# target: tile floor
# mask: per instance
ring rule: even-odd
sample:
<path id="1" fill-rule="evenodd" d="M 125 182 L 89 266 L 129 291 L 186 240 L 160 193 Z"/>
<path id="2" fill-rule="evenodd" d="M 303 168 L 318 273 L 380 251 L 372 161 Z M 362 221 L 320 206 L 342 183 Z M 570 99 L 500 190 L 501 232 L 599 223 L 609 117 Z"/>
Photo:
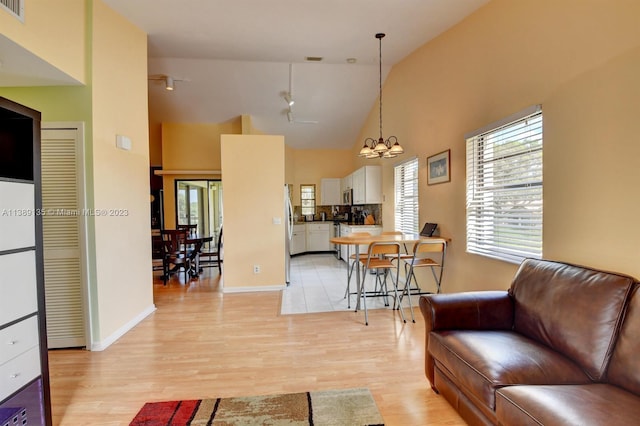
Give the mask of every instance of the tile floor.
<path id="1" fill-rule="evenodd" d="M 344 296 L 347 285 L 347 265 L 345 261 L 339 260 L 332 254 L 305 254 L 291 257 L 291 283 L 282 293 L 281 314 L 292 314 L 351 310 L 355 308 L 356 299 L 355 295 L 351 297 L 351 309 L 347 308 L 347 300 Z M 383 298 L 379 297 L 367 298 L 367 309 L 391 308 L 384 306 Z M 366 282 L 373 289 L 375 282 L 374 275 L 368 275 Z M 355 291 L 355 274 L 351 283 L 351 291 Z M 393 305 L 393 299 L 389 299 L 389 303 Z"/>

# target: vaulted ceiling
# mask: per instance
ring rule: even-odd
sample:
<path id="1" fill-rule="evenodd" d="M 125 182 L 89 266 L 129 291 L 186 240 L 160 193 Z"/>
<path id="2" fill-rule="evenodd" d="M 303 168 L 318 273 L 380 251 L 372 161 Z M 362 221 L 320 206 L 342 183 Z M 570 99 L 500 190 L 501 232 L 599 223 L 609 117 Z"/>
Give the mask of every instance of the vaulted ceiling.
<path id="1" fill-rule="evenodd" d="M 151 123 L 167 122 L 221 123 L 244 114 L 250 115 L 255 127 L 264 133 L 285 135 L 286 144 L 301 149 L 318 147 L 347 149 L 352 147 L 367 116 L 377 103 L 379 81 L 378 44 L 375 33 L 387 33 L 382 42 L 383 80 L 394 65 L 422 45 L 448 29 L 489 1 L 487 0 L 121 0 L 102 0 L 108 5 L 148 34 L 149 111 Z M 47 82 L 46 73 L 52 73 L 47 84 L 58 81 L 69 84 L 56 70 L 23 53 L 24 71 L 5 68 L 0 70 L 0 85 L 11 85 L 12 78 L 23 85 Z M 173 77 L 175 90 L 165 90 L 165 83 L 158 76 Z M 288 91 L 295 101 L 290 114 L 284 96 Z M 38 68 L 46 75 L 30 76 Z M 307 61 L 307 57 L 323 58 L 317 62 Z M 0 45 L 18 51 L 6 41 Z"/>

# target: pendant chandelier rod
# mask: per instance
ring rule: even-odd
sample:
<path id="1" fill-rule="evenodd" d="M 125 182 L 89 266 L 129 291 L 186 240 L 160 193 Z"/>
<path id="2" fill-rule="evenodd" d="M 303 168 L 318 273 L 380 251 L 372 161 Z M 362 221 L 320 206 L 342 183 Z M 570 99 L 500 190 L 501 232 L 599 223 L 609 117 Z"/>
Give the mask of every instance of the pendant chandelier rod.
<path id="1" fill-rule="evenodd" d="M 382 122 L 382 55 L 381 51 L 382 47 L 382 38 L 386 35 L 383 33 L 379 33 L 375 35 L 379 42 L 379 135 L 380 139 L 383 139 Z"/>
<path id="2" fill-rule="evenodd" d="M 382 39 L 386 35 L 383 33 L 378 33 L 374 36 L 379 40 L 379 136 L 378 140 L 371 138 L 366 138 L 363 146 L 358 155 L 369 159 L 378 158 L 393 158 L 404 152 L 404 150 L 395 136 L 391 136 L 385 140 L 383 136 L 382 111 Z M 371 146 L 368 145 L 370 141 Z"/>

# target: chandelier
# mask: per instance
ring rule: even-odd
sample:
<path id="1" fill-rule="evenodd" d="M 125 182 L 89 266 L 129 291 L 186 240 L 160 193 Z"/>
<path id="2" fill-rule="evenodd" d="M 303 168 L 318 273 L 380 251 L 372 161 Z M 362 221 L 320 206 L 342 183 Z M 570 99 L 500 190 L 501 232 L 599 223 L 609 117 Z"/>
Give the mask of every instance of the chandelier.
<path id="1" fill-rule="evenodd" d="M 373 138 L 366 138 L 363 146 L 359 153 L 359 157 L 364 157 L 369 159 L 380 158 L 393 158 L 404 152 L 404 150 L 395 136 L 389 136 L 385 141 L 382 131 L 382 56 L 381 51 L 382 39 L 386 35 L 383 33 L 378 33 L 374 36 L 379 40 L 379 137 L 377 141 Z"/>

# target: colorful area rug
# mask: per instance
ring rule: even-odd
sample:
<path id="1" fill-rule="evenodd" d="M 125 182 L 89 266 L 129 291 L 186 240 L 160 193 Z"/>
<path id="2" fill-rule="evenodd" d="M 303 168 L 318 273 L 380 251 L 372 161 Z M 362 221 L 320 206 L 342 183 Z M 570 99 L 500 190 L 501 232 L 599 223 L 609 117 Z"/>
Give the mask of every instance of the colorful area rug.
<path id="1" fill-rule="evenodd" d="M 197 425 L 280 425 L 295 426 L 300 425 L 329 426 L 350 426 L 383 425 L 383 420 L 368 389 L 363 388 L 261 396 L 175 401 L 146 403 L 129 426 L 147 425 L 162 426 Z"/>

